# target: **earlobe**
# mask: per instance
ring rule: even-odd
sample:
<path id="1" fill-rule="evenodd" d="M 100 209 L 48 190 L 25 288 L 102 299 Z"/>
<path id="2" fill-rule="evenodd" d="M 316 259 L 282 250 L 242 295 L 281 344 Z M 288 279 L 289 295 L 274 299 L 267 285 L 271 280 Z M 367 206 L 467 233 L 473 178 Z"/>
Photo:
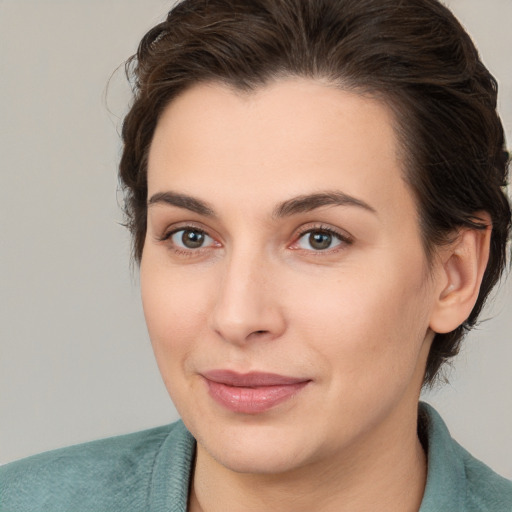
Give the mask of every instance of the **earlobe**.
<path id="1" fill-rule="evenodd" d="M 434 298 L 435 302 L 430 321 L 430 328 L 437 333 L 445 333 L 453 331 L 468 318 L 477 300 L 481 284 L 488 260 L 492 227 L 489 215 L 484 212 L 478 216 L 487 224 L 487 228 L 481 230 L 466 228 L 460 231 L 455 241 L 447 247 L 441 249 L 438 273 L 436 277 L 437 288 Z"/>

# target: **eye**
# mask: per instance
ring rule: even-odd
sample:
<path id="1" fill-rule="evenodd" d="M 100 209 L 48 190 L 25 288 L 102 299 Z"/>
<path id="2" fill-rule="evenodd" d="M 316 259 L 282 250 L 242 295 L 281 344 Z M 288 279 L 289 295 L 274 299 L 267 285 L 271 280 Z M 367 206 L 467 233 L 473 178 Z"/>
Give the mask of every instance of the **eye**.
<path id="1" fill-rule="evenodd" d="M 175 247 L 190 250 L 199 249 L 205 246 L 213 245 L 214 240 L 203 231 L 195 228 L 186 228 L 184 229 L 180 229 L 169 234 L 168 238 Z"/>
<path id="2" fill-rule="evenodd" d="M 311 229 L 303 233 L 298 239 L 296 243 L 296 247 L 301 249 L 317 251 L 325 251 L 336 248 L 344 243 L 350 243 L 350 240 L 346 237 L 330 229 L 322 228 L 318 228 L 314 229 Z"/>

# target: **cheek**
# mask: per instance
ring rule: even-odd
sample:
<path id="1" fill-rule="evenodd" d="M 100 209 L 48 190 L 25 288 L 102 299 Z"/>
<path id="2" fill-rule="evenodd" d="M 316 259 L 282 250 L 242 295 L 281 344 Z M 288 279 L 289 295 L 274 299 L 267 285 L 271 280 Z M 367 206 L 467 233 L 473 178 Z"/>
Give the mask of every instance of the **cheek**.
<path id="1" fill-rule="evenodd" d="M 157 362 L 165 380 L 172 374 L 168 369 L 182 364 L 187 352 L 193 349 L 195 343 L 201 336 L 201 332 L 207 324 L 206 303 L 208 299 L 207 292 L 208 287 L 204 281 L 200 280 L 187 279 L 186 274 L 175 269 L 170 268 L 166 269 L 156 266 L 142 264 L 140 277 L 142 301 L 146 323 Z"/>
<path id="2" fill-rule="evenodd" d="M 296 317 L 300 319 L 300 331 L 307 334 L 311 346 L 331 369 L 331 378 L 349 381 L 384 381 L 392 379 L 391 375 L 402 378 L 414 371 L 428 326 L 428 306 L 426 284 L 413 270 L 407 274 L 389 272 L 389 266 L 386 272 L 382 268 L 380 272 L 354 271 L 346 274 L 344 278 L 309 293 L 302 301 Z"/>

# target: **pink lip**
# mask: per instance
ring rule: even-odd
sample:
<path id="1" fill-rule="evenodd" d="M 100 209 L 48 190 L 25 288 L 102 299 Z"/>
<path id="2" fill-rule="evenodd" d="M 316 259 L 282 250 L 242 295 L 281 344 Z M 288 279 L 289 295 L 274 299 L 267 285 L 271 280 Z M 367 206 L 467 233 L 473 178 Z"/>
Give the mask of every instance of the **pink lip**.
<path id="1" fill-rule="evenodd" d="M 210 396 L 221 405 L 234 412 L 249 414 L 255 414 L 264 412 L 291 398 L 309 383 L 309 379 L 289 377 L 271 373 L 253 372 L 246 374 L 241 374 L 228 370 L 214 370 L 202 374 L 208 386 Z"/>

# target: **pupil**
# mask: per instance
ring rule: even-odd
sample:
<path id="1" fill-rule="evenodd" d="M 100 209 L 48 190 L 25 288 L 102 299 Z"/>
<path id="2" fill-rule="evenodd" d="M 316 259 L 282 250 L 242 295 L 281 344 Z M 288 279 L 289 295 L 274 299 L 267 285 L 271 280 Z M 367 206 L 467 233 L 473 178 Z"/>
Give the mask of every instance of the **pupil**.
<path id="1" fill-rule="evenodd" d="M 329 248 L 331 244 L 332 240 L 332 236 L 327 233 L 320 233 L 311 233 L 309 239 L 310 243 L 313 248 L 321 250 Z"/>
<path id="2" fill-rule="evenodd" d="M 200 232 L 196 231 L 184 231 L 182 237 L 182 241 L 184 246 L 191 249 L 201 247 L 204 241 L 204 234 Z"/>

